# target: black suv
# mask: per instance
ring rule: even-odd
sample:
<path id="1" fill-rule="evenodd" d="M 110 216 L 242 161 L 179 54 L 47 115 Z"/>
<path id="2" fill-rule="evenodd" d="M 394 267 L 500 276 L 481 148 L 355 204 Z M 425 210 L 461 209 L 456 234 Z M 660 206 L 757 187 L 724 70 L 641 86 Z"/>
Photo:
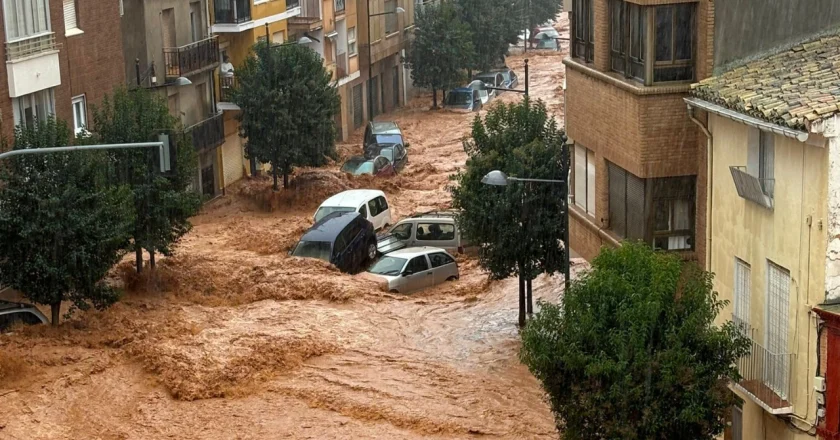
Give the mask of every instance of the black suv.
<path id="1" fill-rule="evenodd" d="M 326 216 L 312 226 L 302 237 L 291 253 L 292 256 L 315 258 L 330 262 L 344 272 L 355 273 L 365 269 L 367 264 L 377 257 L 377 241 L 372 224 L 357 212 L 335 212 Z"/>

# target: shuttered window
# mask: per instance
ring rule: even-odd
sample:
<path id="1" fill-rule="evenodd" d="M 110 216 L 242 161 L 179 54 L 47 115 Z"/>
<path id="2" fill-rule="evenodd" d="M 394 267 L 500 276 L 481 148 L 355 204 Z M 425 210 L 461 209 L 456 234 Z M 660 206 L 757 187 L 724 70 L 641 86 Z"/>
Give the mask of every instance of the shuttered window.
<path id="1" fill-rule="evenodd" d="M 363 85 L 360 84 L 353 86 L 352 93 L 353 112 L 354 128 L 361 128 L 363 121 L 363 105 L 362 101 L 363 97 L 362 86 Z"/>
<path id="2" fill-rule="evenodd" d="M 743 331 L 745 335 L 749 336 L 750 321 L 749 317 L 750 313 L 751 271 L 749 264 L 737 258 L 735 260 L 735 278 L 733 322 Z"/>
<path id="3" fill-rule="evenodd" d="M 595 153 L 582 146 L 576 144 L 574 148 L 574 194 L 575 204 L 586 211 L 590 216 L 595 216 Z"/>
<path id="4" fill-rule="evenodd" d="M 639 240 L 645 239 L 646 212 L 645 205 L 645 180 L 637 177 L 614 164 L 609 163 L 609 195 L 610 229 L 621 237 Z"/>
<path id="5" fill-rule="evenodd" d="M 78 28 L 78 24 L 76 11 L 75 0 L 64 0 L 63 3 L 64 20 L 65 24 L 65 30 L 68 31 Z"/>
<path id="6" fill-rule="evenodd" d="M 768 262 L 767 291 L 767 315 L 766 344 L 769 354 L 765 371 L 765 383 L 783 398 L 787 398 L 790 362 L 788 355 L 789 308 L 790 286 L 790 276 L 789 271 L 769 261 Z"/>

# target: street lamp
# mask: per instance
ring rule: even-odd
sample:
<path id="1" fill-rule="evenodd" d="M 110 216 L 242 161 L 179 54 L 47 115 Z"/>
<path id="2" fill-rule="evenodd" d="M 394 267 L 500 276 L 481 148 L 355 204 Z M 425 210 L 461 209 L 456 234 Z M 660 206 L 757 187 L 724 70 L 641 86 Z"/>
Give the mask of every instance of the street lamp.
<path id="1" fill-rule="evenodd" d="M 505 186 L 512 182 L 530 182 L 562 184 L 561 200 L 565 200 L 568 205 L 568 186 L 566 180 L 542 179 L 520 178 L 507 176 L 505 173 L 499 170 L 493 170 L 488 173 L 481 179 L 481 183 L 489 185 L 500 186 Z M 565 249 L 565 263 L 564 267 L 565 285 L 565 291 L 568 292 L 570 288 L 570 257 L 569 234 L 569 210 L 567 204 L 563 214 L 564 222 L 563 238 Z"/>
<path id="2" fill-rule="evenodd" d="M 394 11 L 382 12 L 383 13 L 370 14 L 370 1 L 368 0 L 366 10 L 367 16 L 368 49 L 368 106 L 369 120 L 372 121 L 374 116 L 373 113 L 373 103 L 372 76 L 372 51 L 371 18 L 374 17 L 392 14 L 402 14 L 406 12 L 402 7 L 397 7 Z"/>

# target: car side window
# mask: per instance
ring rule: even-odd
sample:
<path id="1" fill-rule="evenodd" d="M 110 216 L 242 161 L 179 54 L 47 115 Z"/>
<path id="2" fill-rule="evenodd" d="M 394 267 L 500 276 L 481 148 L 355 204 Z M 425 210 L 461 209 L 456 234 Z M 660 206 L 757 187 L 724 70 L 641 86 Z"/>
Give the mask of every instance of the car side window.
<path id="1" fill-rule="evenodd" d="M 391 230 L 391 234 L 392 234 L 397 238 L 401 240 L 410 240 L 413 226 L 411 223 L 405 223 L 396 226 Z"/>
<path id="2" fill-rule="evenodd" d="M 442 252 L 437 252 L 439 253 L 434 253 L 429 255 L 429 259 L 433 268 L 436 268 L 448 264 L 453 263 L 454 259 L 447 254 Z"/>
<path id="3" fill-rule="evenodd" d="M 406 271 L 410 273 L 416 273 L 425 271 L 429 269 L 428 263 L 425 256 L 419 256 L 412 259 L 406 267 Z"/>
<path id="4" fill-rule="evenodd" d="M 336 238 L 333 248 L 333 255 L 337 256 L 343 252 L 347 246 L 349 242 L 348 238 L 349 236 L 349 228 L 345 228 Z"/>
<path id="5" fill-rule="evenodd" d="M 368 216 L 367 205 L 363 205 L 363 206 L 359 208 L 358 212 L 359 212 L 362 218 L 368 218 Z"/>
<path id="6" fill-rule="evenodd" d="M 451 240 L 455 238 L 455 229 L 454 225 L 445 223 L 426 223 L 424 224 L 418 224 L 417 240 L 431 241 L 446 240 Z"/>
<path id="7" fill-rule="evenodd" d="M 376 199 L 373 199 L 368 202 L 369 208 L 371 215 L 371 217 L 375 217 L 381 213 L 381 210 L 380 210 L 377 202 Z"/>
<path id="8" fill-rule="evenodd" d="M 385 198 L 381 196 L 380 196 L 376 199 L 378 204 L 380 212 L 382 212 L 388 209 L 389 207 L 387 202 Z"/>

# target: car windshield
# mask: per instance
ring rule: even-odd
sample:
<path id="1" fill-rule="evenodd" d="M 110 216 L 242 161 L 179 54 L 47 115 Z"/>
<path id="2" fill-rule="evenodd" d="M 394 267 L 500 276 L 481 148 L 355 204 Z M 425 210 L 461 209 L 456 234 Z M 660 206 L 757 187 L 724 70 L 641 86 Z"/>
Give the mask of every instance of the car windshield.
<path id="1" fill-rule="evenodd" d="M 394 159 L 394 151 L 393 147 L 387 147 L 385 148 L 381 148 L 379 152 L 379 155 L 383 156 L 393 163 Z"/>
<path id="2" fill-rule="evenodd" d="M 402 143 L 402 137 L 399 135 L 377 135 L 375 138 L 376 143 L 381 144 L 393 144 Z"/>
<path id="3" fill-rule="evenodd" d="M 544 40 L 540 40 L 537 46 L 538 49 L 557 49 L 557 43 L 555 40 L 551 39 L 542 39 Z"/>
<path id="4" fill-rule="evenodd" d="M 445 105 L 452 106 L 459 106 L 468 105 L 472 94 L 467 92 L 450 92 L 447 96 L 445 103 Z"/>
<path id="5" fill-rule="evenodd" d="M 370 273 L 382 275 L 399 275 L 407 260 L 402 258 L 387 256 L 381 259 L 368 270 Z"/>
<path id="6" fill-rule="evenodd" d="M 351 212 L 356 209 L 349 207 L 320 207 L 315 215 L 315 222 L 319 221 L 328 215 L 332 213 L 339 212 Z"/>
<path id="7" fill-rule="evenodd" d="M 355 175 L 368 174 L 373 174 L 373 161 L 352 161 L 344 164 L 341 170 L 344 172 L 350 173 Z"/>
<path id="8" fill-rule="evenodd" d="M 295 248 L 292 254 L 293 256 L 309 258 L 314 258 L 330 262 L 331 252 L 331 242 L 313 241 L 300 241 Z"/>

